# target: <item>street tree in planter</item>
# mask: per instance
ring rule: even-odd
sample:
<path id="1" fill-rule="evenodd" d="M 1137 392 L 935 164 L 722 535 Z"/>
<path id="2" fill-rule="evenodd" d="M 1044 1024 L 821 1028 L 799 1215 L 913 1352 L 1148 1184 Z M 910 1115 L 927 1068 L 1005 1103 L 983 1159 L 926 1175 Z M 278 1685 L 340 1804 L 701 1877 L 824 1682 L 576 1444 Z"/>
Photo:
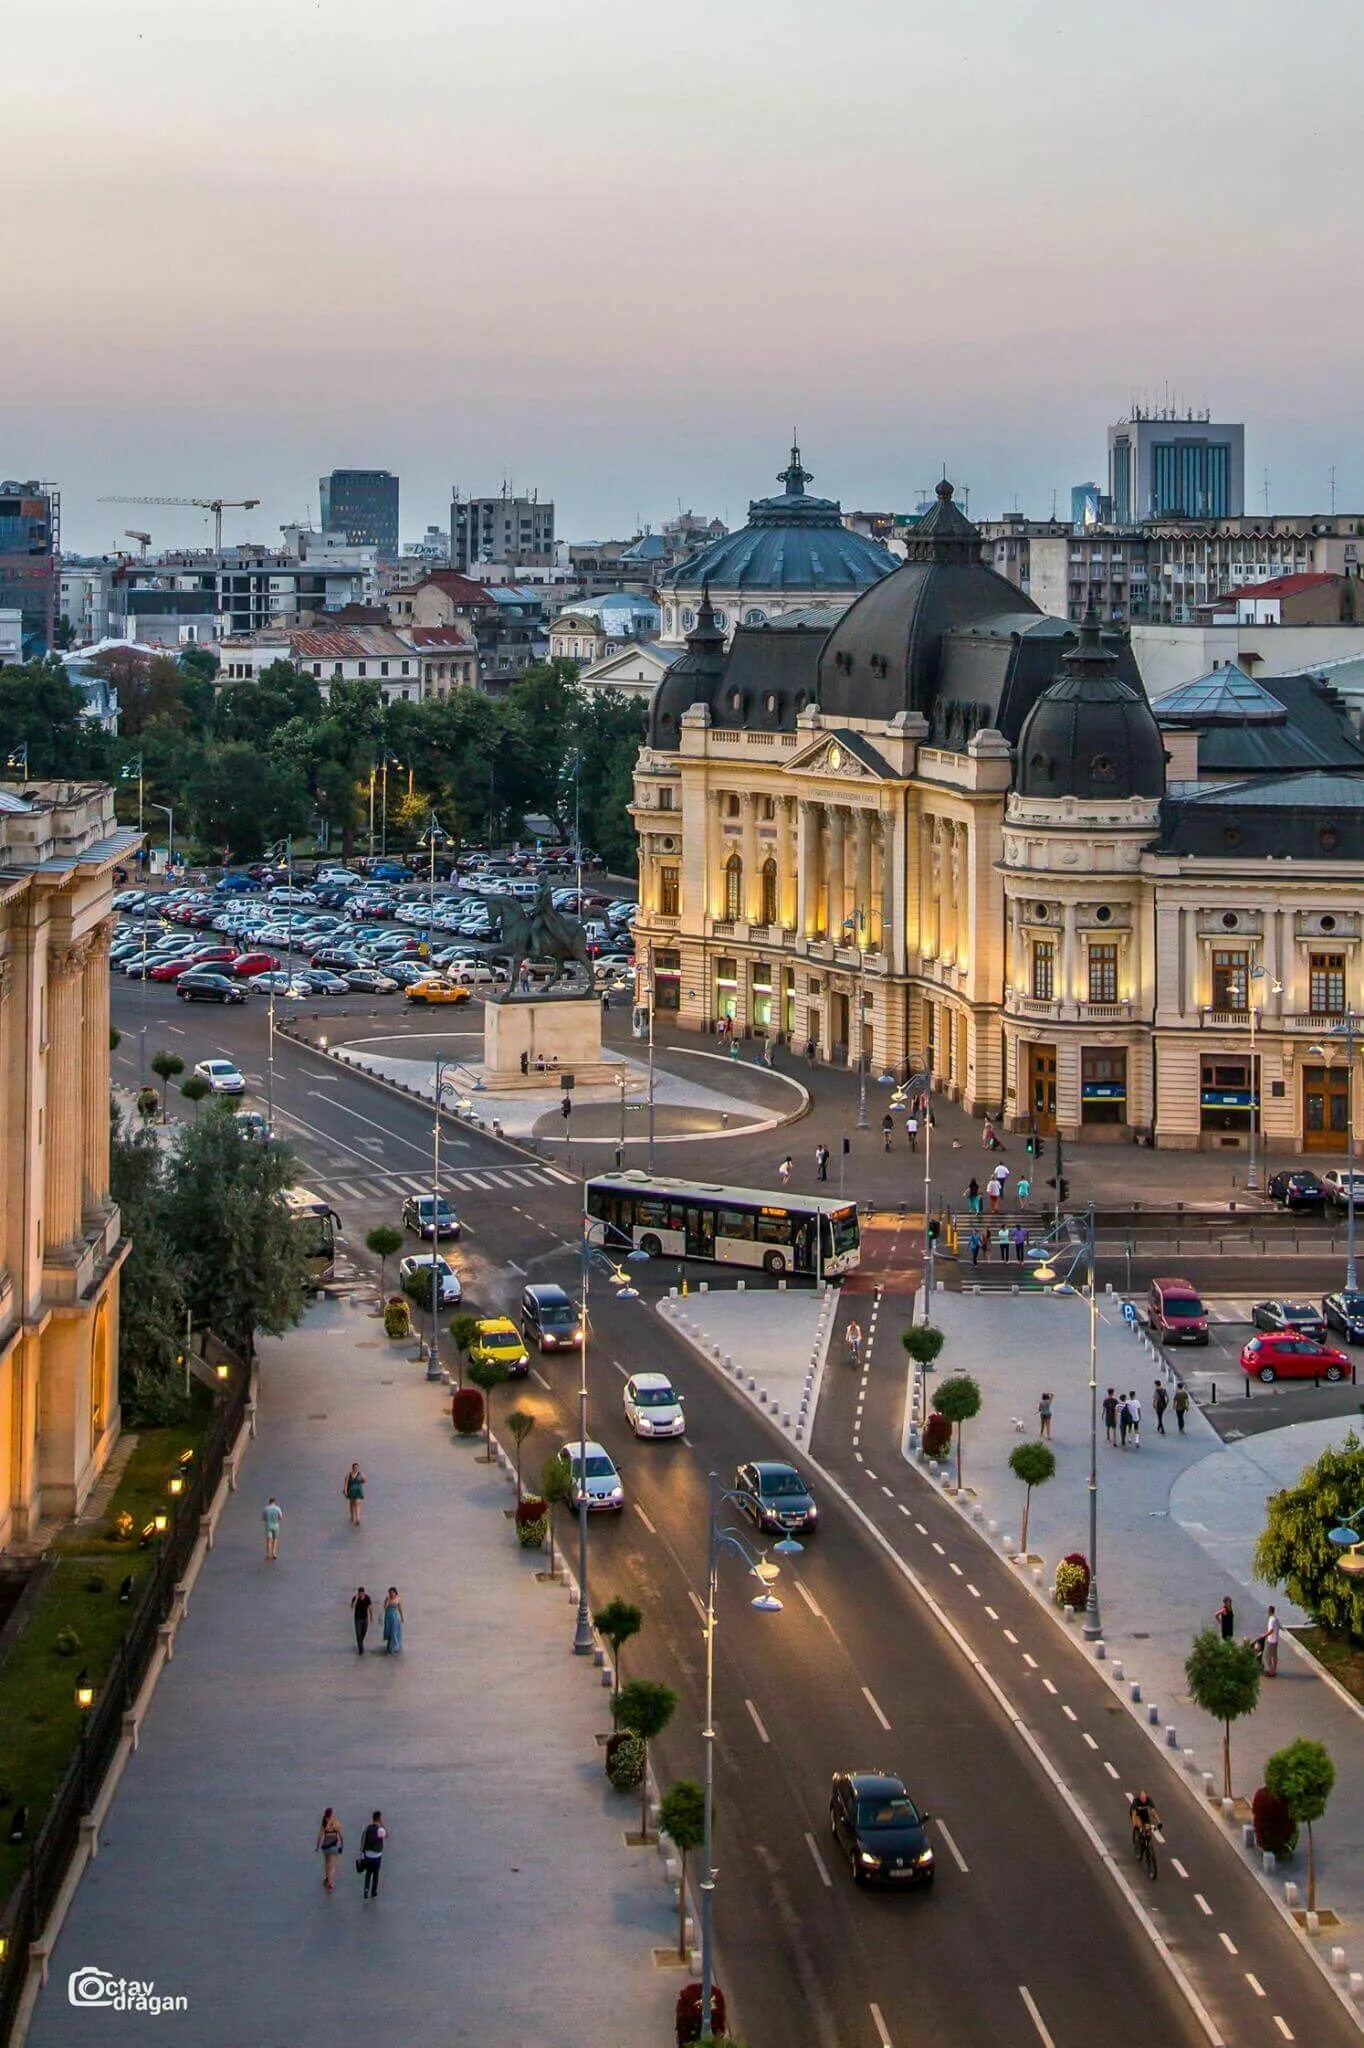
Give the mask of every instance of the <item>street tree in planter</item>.
<path id="1" fill-rule="evenodd" d="M 637 1678 L 624 1686 L 612 1698 L 612 1715 L 617 1729 L 637 1736 L 645 1746 L 646 1770 L 642 1786 L 641 1837 L 648 1839 L 648 1803 L 647 1758 L 649 1744 L 661 1734 L 670 1721 L 677 1704 L 678 1696 L 670 1687 L 658 1682 Z"/>
<path id="2" fill-rule="evenodd" d="M 210 1085 L 203 1076 L 191 1073 L 180 1085 L 180 1094 L 192 1103 L 197 1121 L 199 1104 L 210 1094 Z"/>
<path id="3" fill-rule="evenodd" d="M 1031 1494 L 1034 1487 L 1045 1483 L 1053 1477 L 1056 1469 L 1055 1454 L 1045 1442 L 1033 1441 L 1017 1445 L 1009 1456 L 1009 1468 L 1025 1487 L 1025 1492 L 1020 1543 L 1020 1553 L 1026 1558 L 1028 1550 L 1028 1534 Z"/>
<path id="4" fill-rule="evenodd" d="M 965 1421 L 974 1418 L 979 1412 L 981 1405 L 981 1394 L 978 1382 L 967 1374 L 957 1374 L 942 1382 L 936 1390 L 933 1403 L 934 1409 L 955 1426 L 956 1446 L 956 1485 L 959 1492 L 962 1485 L 962 1427 Z"/>
<path id="5" fill-rule="evenodd" d="M 178 1055 L 163 1049 L 154 1054 L 150 1063 L 152 1071 L 162 1080 L 163 1087 L 162 1120 L 165 1121 L 165 1106 L 164 1099 L 171 1081 L 185 1071 L 185 1061 Z"/>
<path id="6" fill-rule="evenodd" d="M 686 1884 L 688 1855 L 702 1847 L 704 1840 L 704 1790 L 696 1781 L 683 1780 L 673 1783 L 660 1802 L 659 1825 L 660 1833 L 672 1841 L 678 1852 L 680 1860 L 678 1957 L 684 1960 L 687 1955 L 686 1932 L 687 1901 Z"/>
<path id="7" fill-rule="evenodd" d="M 1253 1643 L 1223 1639 L 1218 1631 L 1209 1627 L 1196 1635 L 1185 1663 L 1186 1680 L 1195 1706 L 1223 1724 L 1224 1797 L 1231 1798 L 1230 1730 L 1232 1722 L 1254 1711 L 1258 1703 L 1262 1672 L 1258 1654 Z"/>
<path id="8" fill-rule="evenodd" d="M 496 1388 L 505 1383 L 509 1376 L 508 1368 L 503 1361 L 490 1358 L 482 1358 L 470 1362 L 467 1370 L 469 1380 L 485 1395 L 485 1445 L 484 1462 L 492 1462 L 493 1456 L 491 1448 L 491 1397 Z"/>
<path id="9" fill-rule="evenodd" d="M 902 1334 L 901 1343 L 911 1359 L 926 1370 L 935 1363 L 945 1344 L 945 1335 L 942 1330 L 930 1324 L 909 1326 Z"/>
<path id="10" fill-rule="evenodd" d="M 641 1630 L 643 1619 L 642 1609 L 616 1596 L 592 1616 L 596 1631 L 610 1644 L 615 1672 L 614 1690 L 618 1693 L 620 1689 L 620 1652 L 625 1642 L 635 1636 Z"/>
<path id="11" fill-rule="evenodd" d="M 1307 1911 L 1315 1912 L 1316 1904 L 1313 1822 L 1323 1817 L 1336 1777 L 1334 1764 L 1324 1745 L 1311 1738 L 1299 1738 L 1266 1759 L 1264 1774 L 1265 1787 L 1282 1801 L 1296 1823 L 1306 1826 L 1308 1850 L 1308 1878 Z"/>
<path id="12" fill-rule="evenodd" d="M 516 1489 L 518 1506 L 523 1498 L 522 1479 L 522 1448 L 526 1439 L 533 1431 L 536 1425 L 535 1416 L 528 1411 L 514 1408 L 507 1416 L 507 1426 L 514 1439 L 516 1450 Z"/>
<path id="13" fill-rule="evenodd" d="M 554 1578 L 557 1572 L 555 1549 L 555 1510 L 572 1504 L 572 1488 L 571 1475 L 567 1464 L 557 1453 L 546 1460 L 541 1472 L 540 1493 L 549 1506 L 550 1564 L 550 1579 Z"/>
<path id="14" fill-rule="evenodd" d="M 379 1297 L 381 1304 L 385 1297 L 386 1262 L 400 1250 L 405 1240 L 403 1230 L 392 1224 L 381 1224 L 368 1231 L 365 1242 L 367 1248 L 379 1261 Z"/>

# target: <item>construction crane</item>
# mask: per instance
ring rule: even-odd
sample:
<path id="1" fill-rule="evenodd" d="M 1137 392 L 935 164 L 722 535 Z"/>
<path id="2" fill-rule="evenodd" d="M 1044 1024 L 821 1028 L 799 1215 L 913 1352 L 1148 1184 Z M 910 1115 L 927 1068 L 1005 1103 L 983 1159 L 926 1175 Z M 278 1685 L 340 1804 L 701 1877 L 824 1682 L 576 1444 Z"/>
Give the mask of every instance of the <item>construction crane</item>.
<path id="1" fill-rule="evenodd" d="M 240 501 L 228 501 L 221 498 L 197 498 L 137 496 L 114 496 L 101 497 L 100 503 L 193 507 L 211 511 L 215 521 L 214 553 L 221 553 L 222 541 L 222 516 L 224 509 L 253 509 L 262 502 L 256 498 Z"/>
<path id="2" fill-rule="evenodd" d="M 139 543 L 140 551 L 140 559 L 146 560 L 152 536 L 149 532 L 139 530 L 125 529 L 124 536 L 135 540 Z"/>

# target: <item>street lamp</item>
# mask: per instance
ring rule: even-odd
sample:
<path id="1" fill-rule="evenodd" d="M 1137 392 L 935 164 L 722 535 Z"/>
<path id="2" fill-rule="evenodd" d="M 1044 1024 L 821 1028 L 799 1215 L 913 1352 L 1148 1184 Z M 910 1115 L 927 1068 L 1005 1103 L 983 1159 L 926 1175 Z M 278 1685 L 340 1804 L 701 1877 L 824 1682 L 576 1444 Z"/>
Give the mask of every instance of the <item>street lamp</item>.
<path id="1" fill-rule="evenodd" d="M 1250 1036 L 1250 1113 L 1249 1156 L 1246 1183 L 1246 1192 L 1259 1192 L 1258 1144 L 1261 1101 L 1256 1046 L 1256 1038 L 1258 1014 L 1254 1002 L 1254 982 L 1258 979 L 1268 982 L 1268 992 L 1274 995 L 1283 994 L 1282 984 L 1269 976 L 1263 965 L 1253 965 L 1249 970 L 1247 998 Z"/>
<path id="2" fill-rule="evenodd" d="M 174 837 L 174 810 L 172 806 L 162 805 L 149 800 L 147 807 L 161 812 L 168 817 L 168 835 L 166 868 L 168 877 L 173 865 Z"/>
<path id="3" fill-rule="evenodd" d="M 1333 1026 L 1329 1036 L 1346 1040 L 1348 1062 L 1346 1099 L 1347 1115 L 1347 1164 L 1346 1185 L 1347 1253 L 1346 1292 L 1357 1292 L 1355 1146 L 1355 1049 L 1364 1019 L 1352 1007 L 1345 1011 L 1341 1022 Z M 1315 1044 L 1309 1048 L 1310 1055 L 1321 1059 L 1324 1065 L 1330 1065 L 1329 1051 L 1323 1044 Z"/>
<path id="4" fill-rule="evenodd" d="M 608 1232 L 611 1226 L 606 1219 L 594 1219 L 587 1214 L 587 1188 L 584 1180 L 581 1191 L 579 1248 L 581 1328 L 579 1406 L 579 1491 L 578 1510 L 579 1532 L 579 1594 L 573 1648 L 576 1655 L 591 1655 L 595 1648 L 588 1598 L 588 1496 L 586 1462 L 588 1382 L 589 1282 L 592 1262 L 617 1286 L 617 1299 L 637 1300 L 639 1291 L 630 1286 L 621 1261 L 612 1258 L 593 1242 L 594 1231 Z M 650 1255 L 640 1250 L 629 1250 L 624 1256 L 628 1263 L 646 1263 Z"/>
<path id="5" fill-rule="evenodd" d="M 1086 1640 L 1097 1641 L 1102 1635 L 1098 1590 L 1097 1552 L 1098 1548 L 1098 1469 L 1097 1450 L 1098 1402 L 1097 1348 L 1098 1318 L 1095 1270 L 1096 1246 L 1095 1206 L 1091 1200 L 1088 1211 L 1086 1238 L 1079 1251 L 1086 1261 L 1086 1288 L 1089 1312 L 1090 1467 L 1088 1484 L 1089 1506 L 1089 1580 L 1083 1631 Z M 1050 1255 L 1032 1270 L 1038 1284 L 1050 1287 L 1058 1282 L 1057 1270 Z"/>
<path id="6" fill-rule="evenodd" d="M 437 846 L 447 843 L 448 836 L 439 823 L 436 813 L 431 810 L 426 831 L 418 843 L 427 849 L 429 858 L 428 919 L 426 934 L 426 956 L 429 963 L 434 933 L 435 862 Z"/>
<path id="7" fill-rule="evenodd" d="M 431 1237 L 432 1255 L 430 1300 L 431 1332 L 427 1377 L 435 1381 L 440 1375 L 438 1341 L 439 1249 L 441 1102 L 444 1087 L 443 1070 L 459 1063 L 452 1058 L 441 1056 L 436 1059 L 434 1077 L 433 1158 Z"/>
<path id="8" fill-rule="evenodd" d="M 80 1758 L 82 1801 L 82 1811 L 88 1811 L 89 1802 L 87 1722 L 95 1697 L 95 1690 L 87 1668 L 82 1667 L 75 1682 L 74 1697 L 80 1718 Z"/>
<path id="9" fill-rule="evenodd" d="M 713 1926 L 716 1873 L 713 1859 L 714 1695 L 714 1648 L 718 1568 L 721 1552 L 727 1549 L 742 1558 L 762 1589 L 749 1603 L 755 1611 L 767 1614 L 781 1612 L 782 1602 L 769 1590 L 781 1569 L 756 1550 L 738 1529 L 720 1526 L 720 1512 L 728 1504 L 741 1504 L 742 1496 L 733 1489 L 722 1490 L 717 1471 L 709 1473 L 707 1594 L 703 1629 L 706 1657 L 705 1713 L 703 1728 L 703 1829 L 701 1890 L 702 2025 L 711 2032 L 713 1995 Z M 772 1547 L 780 1556 L 800 1555 L 804 1546 L 792 1537 L 784 1537 Z"/>

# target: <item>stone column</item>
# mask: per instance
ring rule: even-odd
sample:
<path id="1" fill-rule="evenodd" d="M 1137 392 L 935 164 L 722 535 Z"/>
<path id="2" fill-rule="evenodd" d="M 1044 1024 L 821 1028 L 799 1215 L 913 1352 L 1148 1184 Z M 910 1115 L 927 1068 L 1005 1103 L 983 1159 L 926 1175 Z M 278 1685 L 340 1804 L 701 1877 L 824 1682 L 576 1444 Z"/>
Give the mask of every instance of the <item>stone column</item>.
<path id="1" fill-rule="evenodd" d="M 109 1110 L 109 930 L 102 925 L 92 938 L 86 957 L 82 979 L 82 1197 L 85 1216 L 97 1226 L 108 1206 L 110 1129 Z"/>
<path id="2" fill-rule="evenodd" d="M 820 850 L 821 830 L 820 807 L 812 801 L 799 800 L 800 834 L 800 852 L 798 874 L 798 926 L 807 938 L 815 935 L 820 928 Z"/>
<path id="3" fill-rule="evenodd" d="M 830 833 L 827 919 L 828 935 L 835 945 L 846 944 L 843 923 L 846 913 L 845 895 L 846 836 L 848 816 L 845 807 L 836 805 L 829 808 Z"/>
<path id="4" fill-rule="evenodd" d="M 1063 903 L 1063 937 L 1060 966 L 1060 987 L 1058 992 L 1066 1013 L 1074 1014 L 1077 1001 L 1078 978 L 1077 911 L 1073 901 Z"/>
<path id="5" fill-rule="evenodd" d="M 49 950 L 47 995 L 49 1040 L 46 1060 L 44 1132 L 45 1148 L 44 1249 L 49 1252 L 70 1247 L 79 1237 L 81 1218 L 81 1153 L 80 1134 L 82 1117 L 81 992 L 83 949 L 71 946 Z"/>
<path id="6" fill-rule="evenodd" d="M 0 1161 L 9 1162 L 11 1080 L 10 1076 L 11 1020 L 14 1005 L 15 970 L 13 960 L 4 956 L 0 961 Z M 22 1217 L 21 1177 L 7 1169 L 0 1176 L 0 1275 L 6 1271 L 11 1219 Z M 0 1502 L 0 1513 L 7 1503 Z M 22 1265 L 21 1257 L 15 1264 Z"/>
<path id="7" fill-rule="evenodd" d="M 938 824 L 939 850 L 937 865 L 938 895 L 938 952 L 944 961 L 955 963 L 957 920 L 956 885 L 957 864 L 955 823 L 949 819 L 941 819 Z"/>
<path id="8" fill-rule="evenodd" d="M 855 909 L 863 921 L 861 943 L 870 951 L 874 946 L 874 924 L 872 906 L 872 813 L 860 808 L 855 815 L 856 847 L 856 898 Z"/>
<path id="9" fill-rule="evenodd" d="M 882 878 L 880 936 L 882 950 L 887 954 L 892 969 L 898 972 L 901 958 L 901 913 L 898 862 L 899 844 L 896 814 L 893 810 L 881 816 L 881 854 Z M 893 801 L 899 803 L 898 795 Z"/>
<path id="10" fill-rule="evenodd" d="M 714 919 L 723 918 L 725 907 L 725 887 L 724 864 L 727 854 L 725 836 L 723 831 L 720 793 L 709 788 L 706 793 L 707 847 L 706 871 L 707 875 L 708 913 Z"/>
<path id="11" fill-rule="evenodd" d="M 758 796 L 746 792 L 741 798 L 743 874 L 741 896 L 741 913 L 747 923 L 755 923 L 761 920 L 761 892 L 759 872 L 757 822 Z"/>
<path id="12" fill-rule="evenodd" d="M 794 799 L 784 795 L 777 798 L 776 807 L 777 837 L 776 841 L 778 922 L 784 928 L 790 928 L 796 921 L 795 897 L 797 886 L 797 875 L 793 844 L 794 836 L 793 829 Z"/>

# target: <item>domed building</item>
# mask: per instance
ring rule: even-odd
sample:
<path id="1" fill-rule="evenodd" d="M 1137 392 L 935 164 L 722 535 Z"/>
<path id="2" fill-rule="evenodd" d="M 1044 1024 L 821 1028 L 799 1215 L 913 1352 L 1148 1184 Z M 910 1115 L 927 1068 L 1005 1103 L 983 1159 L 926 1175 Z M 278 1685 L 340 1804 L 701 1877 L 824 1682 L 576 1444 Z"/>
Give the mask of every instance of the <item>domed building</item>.
<path id="1" fill-rule="evenodd" d="M 759 626 L 777 617 L 824 607 L 840 609 L 897 567 L 897 558 L 878 543 L 844 527 L 839 502 L 806 494 L 805 485 L 814 479 L 802 466 L 799 447 L 793 444 L 787 469 L 777 478 L 785 487 L 780 494 L 751 502 L 746 526 L 709 542 L 665 573 L 660 582 L 663 645 L 679 645 L 696 626 L 703 591 L 708 591 L 716 622 L 728 643 L 739 625 Z"/>
<path id="2" fill-rule="evenodd" d="M 704 1032 L 728 1018 L 742 1036 L 779 1038 L 877 1078 L 931 1067 L 936 1087 L 1019 1130 L 1213 1148 L 1265 1142 L 1343 1149 L 1344 1063 L 1307 1057 L 1308 1048 L 1363 991 L 1364 771 L 1344 708 L 1278 680 L 1272 758 L 1258 725 L 1241 750 L 1258 771 L 1227 775 L 1232 734 L 1198 730 L 1189 704 L 1174 706 L 1168 729 L 1148 704 L 1125 633 L 1048 616 L 981 560 L 979 537 L 944 480 L 899 565 L 846 606 L 723 625 L 714 586 L 701 583 L 685 647 L 655 691 L 634 781 L 641 907 L 635 933 L 656 1008 Z M 1199 774 L 1205 740 L 1220 767 Z"/>

